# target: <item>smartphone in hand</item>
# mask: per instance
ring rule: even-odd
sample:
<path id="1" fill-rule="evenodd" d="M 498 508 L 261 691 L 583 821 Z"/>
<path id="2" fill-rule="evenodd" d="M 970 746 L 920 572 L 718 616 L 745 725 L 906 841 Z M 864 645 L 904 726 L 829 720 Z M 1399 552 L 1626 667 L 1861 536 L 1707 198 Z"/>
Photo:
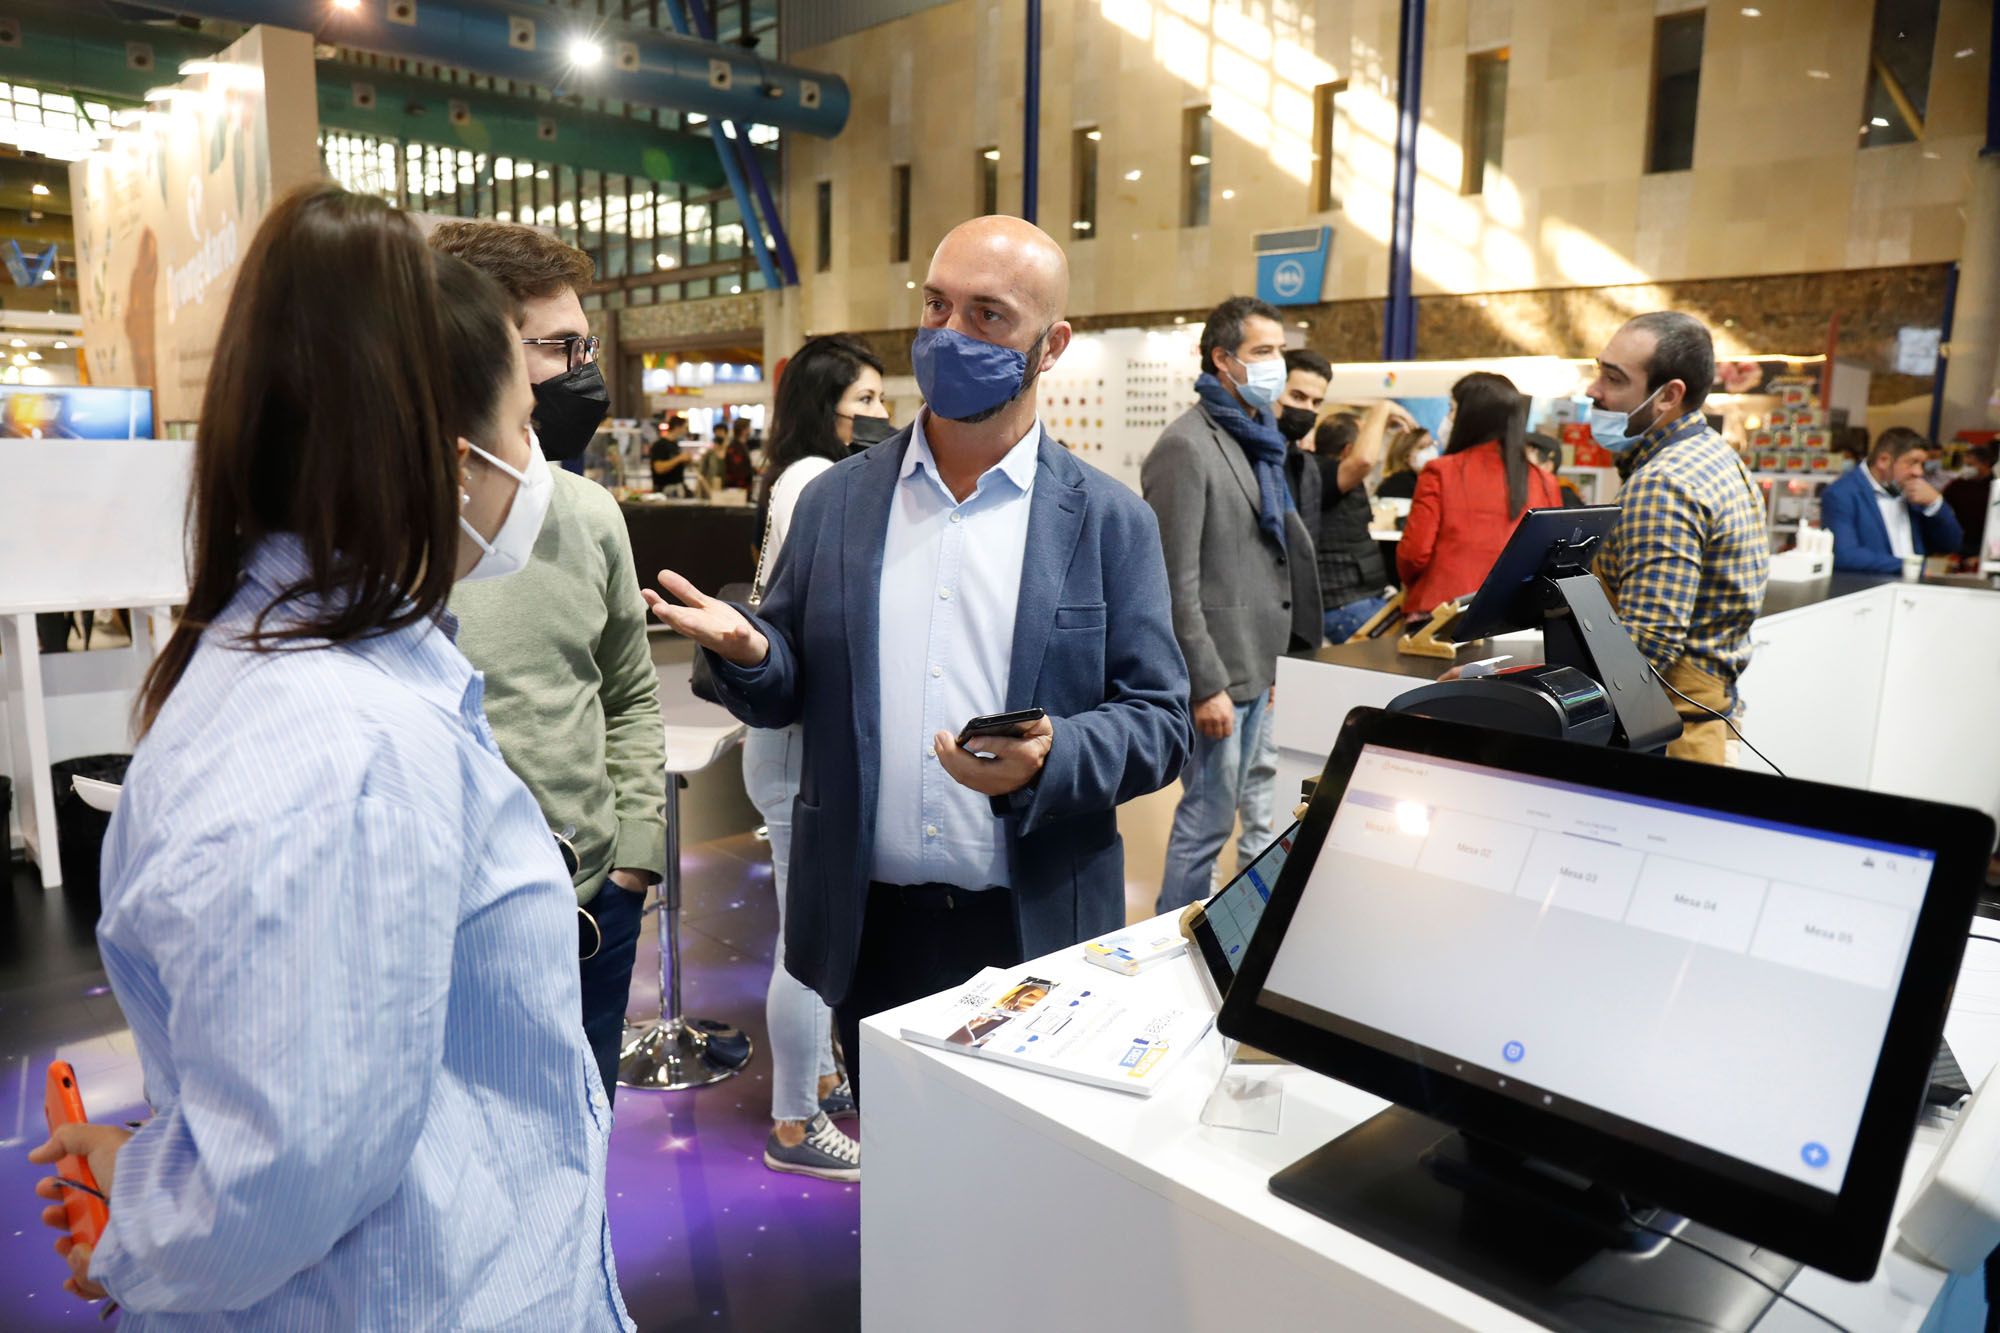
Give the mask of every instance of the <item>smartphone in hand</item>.
<path id="1" fill-rule="evenodd" d="M 58 1179 L 63 1182 L 64 1205 L 71 1238 L 75 1243 L 96 1247 L 109 1220 L 104 1194 L 85 1160 L 71 1153 L 59 1159 L 56 1170 Z M 45 1118 L 52 1134 L 59 1125 L 87 1121 L 73 1068 L 67 1061 L 55 1061 L 49 1066 L 45 1095 Z"/>
<path id="2" fill-rule="evenodd" d="M 968 741 L 976 737 L 993 737 L 1020 738 L 1026 735 L 1032 726 L 1046 717 L 1045 711 L 1037 706 L 1022 710 L 975 717 L 966 723 L 957 736 L 956 743 L 962 749 L 967 747 Z"/>

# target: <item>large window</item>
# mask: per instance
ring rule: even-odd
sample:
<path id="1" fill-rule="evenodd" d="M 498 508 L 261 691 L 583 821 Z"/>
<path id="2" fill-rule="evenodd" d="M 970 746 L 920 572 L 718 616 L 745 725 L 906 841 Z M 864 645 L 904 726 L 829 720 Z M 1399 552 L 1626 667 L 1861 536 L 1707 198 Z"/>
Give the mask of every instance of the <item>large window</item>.
<path id="1" fill-rule="evenodd" d="M 1860 128 L 1861 144 L 1866 147 L 1912 142 L 1924 138 L 1934 48 L 1937 40 L 1939 0 L 1877 0 L 1863 122 Z"/>
<path id="2" fill-rule="evenodd" d="M 830 181 L 817 181 L 815 208 L 816 231 L 815 242 L 815 268 L 817 272 L 829 272 L 832 266 L 832 185 Z"/>
<path id="3" fill-rule="evenodd" d="M 1074 217 L 1071 224 L 1074 238 L 1080 240 L 1094 238 L 1097 227 L 1097 189 L 1101 130 L 1095 126 L 1076 130 L 1073 135 L 1072 154 L 1072 193 Z"/>
<path id="4" fill-rule="evenodd" d="M 1315 212 L 1331 212 L 1341 207 L 1335 179 L 1334 129 L 1338 95 L 1348 87 L 1345 79 L 1318 85 L 1314 90 L 1312 206 Z"/>
<path id="5" fill-rule="evenodd" d="M 978 150 L 976 165 L 978 184 L 979 214 L 983 216 L 997 214 L 999 210 L 999 169 L 1000 151 L 997 146 L 989 146 Z"/>
<path id="6" fill-rule="evenodd" d="M 1210 190 L 1212 174 L 1212 119 L 1209 106 L 1186 108 L 1183 114 L 1184 190 L 1182 225 L 1190 228 L 1208 226 L 1210 218 Z"/>
<path id="7" fill-rule="evenodd" d="M 893 228 L 891 246 L 892 262 L 908 262 L 911 252 L 911 166 L 906 163 L 893 165 L 891 211 Z"/>
<path id="8" fill-rule="evenodd" d="M 1664 16 L 1656 20 L 1651 120 L 1647 171 L 1653 173 L 1688 170 L 1693 161 L 1704 30 L 1704 11 Z"/>
<path id="9" fill-rule="evenodd" d="M 1475 53 L 1468 58 L 1463 190 L 1467 194 L 1483 193 L 1488 171 L 1502 168 L 1510 51 L 1506 47 L 1494 51 Z"/>

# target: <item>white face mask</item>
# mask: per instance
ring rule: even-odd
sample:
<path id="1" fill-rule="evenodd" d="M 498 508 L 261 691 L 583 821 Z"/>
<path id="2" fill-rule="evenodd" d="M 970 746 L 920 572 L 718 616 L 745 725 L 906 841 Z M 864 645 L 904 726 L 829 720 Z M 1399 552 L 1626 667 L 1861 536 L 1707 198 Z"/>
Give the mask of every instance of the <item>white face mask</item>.
<path id="1" fill-rule="evenodd" d="M 526 567 L 550 506 L 554 482 L 537 438 L 531 429 L 529 435 L 531 458 L 525 471 L 519 471 L 486 450 L 467 440 L 468 447 L 497 470 L 514 478 L 517 484 L 513 500 L 499 530 L 489 541 L 460 513 L 459 526 L 482 552 L 481 558 L 460 580 L 468 582 L 504 577 Z M 469 495 L 461 490 L 461 504 L 469 503 Z"/>

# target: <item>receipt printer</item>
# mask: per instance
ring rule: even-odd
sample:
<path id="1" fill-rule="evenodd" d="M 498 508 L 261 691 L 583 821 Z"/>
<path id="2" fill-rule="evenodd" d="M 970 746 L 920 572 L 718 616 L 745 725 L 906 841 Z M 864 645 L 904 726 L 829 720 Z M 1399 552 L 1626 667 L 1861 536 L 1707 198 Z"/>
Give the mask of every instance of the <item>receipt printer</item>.
<path id="1" fill-rule="evenodd" d="M 1390 703 L 1389 710 L 1518 733 L 1599 745 L 1611 745 L 1617 719 L 1603 685 L 1574 666 L 1535 663 L 1498 671 L 1486 676 L 1435 683 L 1406 692 Z"/>

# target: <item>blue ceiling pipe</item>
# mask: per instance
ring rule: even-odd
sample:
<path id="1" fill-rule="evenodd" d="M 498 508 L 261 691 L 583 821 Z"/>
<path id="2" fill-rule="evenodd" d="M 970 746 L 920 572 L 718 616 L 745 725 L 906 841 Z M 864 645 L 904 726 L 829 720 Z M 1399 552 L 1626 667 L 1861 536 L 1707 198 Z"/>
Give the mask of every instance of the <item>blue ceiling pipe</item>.
<path id="1" fill-rule="evenodd" d="M 732 122 L 725 122 L 729 143 L 717 142 L 718 156 L 726 157 L 731 148 L 738 154 L 744 175 L 752 186 L 770 234 L 772 248 L 787 285 L 799 286 L 799 277 L 793 253 L 777 207 L 760 163 L 743 130 Z M 716 39 L 711 0 L 690 0 L 684 7 L 692 10 L 695 27 L 701 39 L 712 42 Z M 669 13 L 677 32 L 687 35 L 687 19 L 682 0 L 670 0 Z M 755 216 L 739 196 L 739 206 L 746 219 L 756 226 Z"/>
<path id="2" fill-rule="evenodd" d="M 716 45 L 578 11 L 515 0 L 363 0 L 350 12 L 320 0 L 159 0 L 165 11 L 249 25 L 263 23 L 308 31 L 320 41 L 369 52 L 439 64 L 570 95 L 670 108 L 823 137 L 837 136 L 849 115 L 849 91 L 840 77 L 762 59 L 746 48 Z M 601 54 L 587 66 L 574 61 L 572 46 L 587 39 Z"/>

